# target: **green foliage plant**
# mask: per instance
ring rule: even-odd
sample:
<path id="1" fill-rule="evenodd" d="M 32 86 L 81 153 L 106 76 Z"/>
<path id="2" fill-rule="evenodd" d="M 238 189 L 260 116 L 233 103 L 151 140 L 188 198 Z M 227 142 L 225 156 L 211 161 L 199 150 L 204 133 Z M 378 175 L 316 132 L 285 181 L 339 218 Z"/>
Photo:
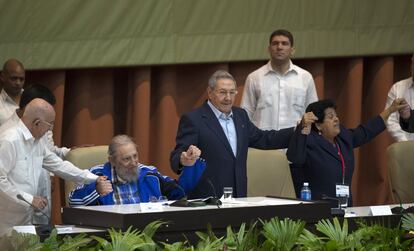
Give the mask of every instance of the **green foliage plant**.
<path id="1" fill-rule="evenodd" d="M 156 221 L 149 224 L 141 231 L 130 227 L 124 232 L 113 229 L 108 230 L 108 240 L 97 236 L 87 237 L 85 233 L 73 237 L 67 236 L 58 239 L 57 231 L 53 230 L 50 236 L 42 242 L 38 236 L 30 234 L 24 234 L 13 231 L 10 236 L 0 237 L 0 250 L 11 251 L 29 250 L 50 251 L 70 251 L 74 250 L 85 251 L 117 251 L 132 250 L 155 251 L 159 250 L 176 251 L 200 251 L 221 250 L 254 251 L 252 250 L 270 251 L 274 250 L 281 251 L 332 251 L 336 250 L 363 251 L 393 251 L 414 250 L 413 245 L 414 239 L 412 235 L 407 235 L 407 231 L 414 229 L 414 214 L 407 214 L 402 217 L 402 224 L 393 228 L 388 227 L 384 224 L 359 222 L 357 231 L 349 232 L 347 219 L 343 219 L 342 224 L 338 218 L 320 221 L 314 226 L 318 234 L 305 229 L 305 222 L 286 219 L 281 220 L 276 217 L 267 221 L 259 220 L 262 226 L 260 231 L 257 222 L 251 223 L 248 228 L 244 222 L 236 232 L 231 226 L 227 227 L 225 237 L 216 236 L 209 224 L 206 232 L 195 232 L 200 239 L 194 246 L 189 244 L 188 241 L 171 243 L 158 243 L 153 240 L 153 236 L 164 222 Z"/>
<path id="2" fill-rule="evenodd" d="M 287 218 L 280 220 L 276 217 L 266 221 L 259 220 L 263 225 L 263 229 L 261 232 L 265 238 L 265 240 L 262 246 L 263 250 L 272 250 L 285 251 L 292 250 L 295 246 L 299 238 L 303 231 L 305 226 L 305 222 L 301 221 L 294 221 Z"/>
<path id="3" fill-rule="evenodd" d="M 252 224 L 251 223 L 247 231 L 245 222 L 241 225 L 238 232 L 234 232 L 230 225 L 229 227 L 228 225 L 225 239 L 223 240 L 224 244 L 223 249 L 228 250 L 246 251 L 255 250 L 259 247 L 259 231 L 256 226 L 256 222 Z"/>
<path id="4" fill-rule="evenodd" d="M 220 237 L 220 238 L 215 235 L 211 228 L 211 224 L 207 226 L 207 233 L 199 232 L 197 230 L 196 234 L 200 239 L 195 248 L 196 251 L 202 251 L 219 250 L 223 250 L 224 243 L 223 242 L 224 237 Z"/>
<path id="5" fill-rule="evenodd" d="M 133 230 L 131 226 L 124 233 L 120 230 L 118 231 L 113 228 L 109 230 L 109 237 L 111 241 L 107 241 L 106 239 L 99 237 L 95 236 L 91 237 L 98 242 L 99 248 L 98 250 L 109 251 L 139 250 L 146 251 L 153 251 L 158 250 L 158 246 L 152 238 L 158 228 L 164 223 L 160 221 L 154 221 L 146 226 L 142 232 L 136 229 Z"/>
<path id="6" fill-rule="evenodd" d="M 409 214 L 404 214 L 402 218 L 402 228 L 408 231 L 410 231 L 414 230 L 414 214 L 412 213 L 407 213 Z"/>

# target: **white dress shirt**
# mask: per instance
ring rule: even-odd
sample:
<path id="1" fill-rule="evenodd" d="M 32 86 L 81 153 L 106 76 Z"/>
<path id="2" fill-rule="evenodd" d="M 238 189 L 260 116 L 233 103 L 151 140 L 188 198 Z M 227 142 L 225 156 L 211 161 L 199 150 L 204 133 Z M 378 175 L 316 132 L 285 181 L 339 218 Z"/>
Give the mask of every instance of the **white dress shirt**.
<path id="1" fill-rule="evenodd" d="M 210 107 L 218 120 L 229 143 L 232 149 L 234 156 L 237 156 L 237 138 L 236 131 L 233 119 L 233 115 L 232 110 L 229 115 L 227 115 L 218 110 L 209 100 L 208 102 L 207 102 Z"/>
<path id="2" fill-rule="evenodd" d="M 394 84 L 391 88 L 388 93 L 386 104 L 386 108 L 389 107 L 396 98 L 404 98 L 408 103 L 413 110 L 414 106 L 414 86 L 412 77 L 405 79 L 400 81 Z M 388 132 L 390 133 L 394 140 L 398 142 L 403 141 L 414 140 L 414 133 L 409 133 L 402 130 L 399 123 L 399 113 L 394 111 L 389 117 L 386 123 Z"/>
<path id="3" fill-rule="evenodd" d="M 6 122 L 7 119 L 12 116 L 12 115 L 18 107 L 19 108 L 18 104 L 8 95 L 4 89 L 2 89 L 2 91 L 0 93 L 0 125 L 1 125 Z"/>
<path id="4" fill-rule="evenodd" d="M 87 170 L 83 170 L 79 169 L 69 162 L 61 159 L 49 150 L 42 140 L 36 140 L 20 119 L 17 123 L 0 132 L 0 215 L 2 216 L 0 220 L 0 236 L 10 231 L 10 228 L 15 225 L 27 225 L 33 223 L 33 210 L 25 203 L 17 199 L 17 195 L 21 194 L 28 202 L 32 203 L 34 196 L 40 194 L 39 187 L 40 177 L 42 173 L 42 167 L 52 172 L 65 179 L 72 180 L 79 183 L 88 183 L 96 181 L 98 177 Z"/>
<path id="5" fill-rule="evenodd" d="M 241 103 L 241 107 L 245 109 L 253 123 L 259 128 L 264 130 L 268 130 L 272 129 L 277 130 L 296 126 L 298 121 L 300 121 L 308 104 L 317 101 L 318 99 L 314 82 L 312 75 L 307 71 L 295 65 L 290 62 L 290 66 L 287 72 L 283 76 L 272 69 L 270 62 L 248 75 L 245 85 Z"/>
<path id="6" fill-rule="evenodd" d="M 59 157 L 63 160 L 66 155 L 71 149 L 69 148 L 63 147 L 59 147 L 55 145 L 53 138 L 53 134 L 52 130 L 50 130 L 40 139 L 45 141 L 45 143 L 50 151 L 54 153 Z"/>
<path id="7" fill-rule="evenodd" d="M 39 191 L 38 195 L 43 197 L 48 200 L 48 204 L 43 211 L 50 219 L 51 215 L 51 207 L 52 203 L 51 196 L 51 176 L 53 176 L 53 173 L 49 173 L 47 170 L 42 168 L 41 171 L 42 172 L 39 178 L 41 180 L 38 182 L 39 186 L 38 191 Z M 53 139 L 53 134 L 50 129 L 40 140 L 47 146 L 50 151 L 54 153 L 59 157 L 63 159 L 66 154 L 71 150 L 65 147 L 60 148 L 55 145 Z M 0 133 L 10 127 L 14 125 L 18 124 L 20 119 L 15 111 L 12 116 L 4 123 L 0 127 Z M 49 219 L 39 212 L 35 212 L 33 219 L 33 224 L 49 224 Z"/>

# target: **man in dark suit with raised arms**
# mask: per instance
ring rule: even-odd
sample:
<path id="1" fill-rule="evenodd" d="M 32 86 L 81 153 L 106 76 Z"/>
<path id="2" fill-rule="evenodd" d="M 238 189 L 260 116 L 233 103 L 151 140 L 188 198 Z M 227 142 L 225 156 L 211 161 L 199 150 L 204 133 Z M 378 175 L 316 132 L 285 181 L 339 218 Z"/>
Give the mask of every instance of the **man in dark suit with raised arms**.
<path id="1" fill-rule="evenodd" d="M 180 120 L 176 140 L 176 146 L 171 155 L 170 160 L 173 171 L 179 174 L 184 166 L 193 165 L 199 156 L 207 161 L 207 167 L 196 188 L 189 194 L 189 198 L 200 198 L 214 195 L 221 196 L 224 187 L 233 187 L 233 197 L 247 197 L 247 177 L 246 164 L 248 148 L 251 147 L 261 149 L 282 149 L 288 147 L 289 141 L 294 132 L 294 128 L 283 129 L 278 131 L 272 130 L 266 131 L 258 129 L 249 119 L 247 113 L 243 109 L 233 106 L 237 93 L 236 82 L 232 75 L 225 71 L 219 70 L 210 77 L 207 89 L 208 99 L 202 106 L 182 116 Z M 192 151 L 192 146 L 197 146 L 202 152 L 201 157 L 199 151 Z"/>

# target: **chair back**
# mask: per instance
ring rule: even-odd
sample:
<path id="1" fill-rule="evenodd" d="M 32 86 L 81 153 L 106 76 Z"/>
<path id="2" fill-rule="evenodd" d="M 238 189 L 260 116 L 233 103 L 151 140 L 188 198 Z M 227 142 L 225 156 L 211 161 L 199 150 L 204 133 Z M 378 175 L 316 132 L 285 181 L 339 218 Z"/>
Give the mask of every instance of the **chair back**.
<path id="1" fill-rule="evenodd" d="M 398 142 L 391 145 L 387 148 L 387 153 L 388 169 L 390 181 L 390 184 L 395 203 L 400 203 L 400 199 L 402 203 L 410 203 L 414 202 L 414 141 L 406 141 L 404 142 Z"/>
<path id="2" fill-rule="evenodd" d="M 269 195 L 283 197 L 296 198 L 288 160 L 283 150 L 259 150 L 250 148 L 248 152 L 247 165 L 248 189 L 248 196 L 265 196 Z"/>
<path id="3" fill-rule="evenodd" d="M 97 146 L 77 148 L 70 151 L 65 157 L 65 159 L 81 169 L 88 169 L 99 164 L 103 164 L 108 161 L 108 145 L 100 145 L 102 146 Z M 68 199 L 69 193 L 78 185 L 71 181 L 65 181 L 65 199 L 67 207 L 68 205 Z"/>

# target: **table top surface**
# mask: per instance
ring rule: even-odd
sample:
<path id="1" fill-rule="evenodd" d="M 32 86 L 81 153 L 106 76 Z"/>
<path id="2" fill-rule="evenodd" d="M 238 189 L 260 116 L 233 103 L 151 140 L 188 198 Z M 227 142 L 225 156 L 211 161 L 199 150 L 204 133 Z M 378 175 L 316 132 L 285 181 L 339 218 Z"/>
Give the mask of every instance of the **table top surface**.
<path id="1" fill-rule="evenodd" d="M 197 207 L 180 207 L 170 206 L 169 204 L 173 203 L 173 201 L 167 201 L 169 202 L 143 203 L 137 204 L 115 205 L 87 206 L 79 206 L 75 208 L 95 211 L 115 213 L 124 214 L 135 214 L 140 213 L 163 212 L 185 211 L 198 210 L 209 210 L 218 208 L 216 205 L 209 205 Z M 229 201 L 222 200 L 222 205 L 220 205 L 220 208 L 231 208 L 250 207 L 265 206 L 288 205 L 300 204 L 313 203 L 299 200 L 281 198 L 259 197 L 249 197 L 247 198 L 235 198 Z M 151 209 L 152 204 L 153 205 L 152 210 Z"/>

